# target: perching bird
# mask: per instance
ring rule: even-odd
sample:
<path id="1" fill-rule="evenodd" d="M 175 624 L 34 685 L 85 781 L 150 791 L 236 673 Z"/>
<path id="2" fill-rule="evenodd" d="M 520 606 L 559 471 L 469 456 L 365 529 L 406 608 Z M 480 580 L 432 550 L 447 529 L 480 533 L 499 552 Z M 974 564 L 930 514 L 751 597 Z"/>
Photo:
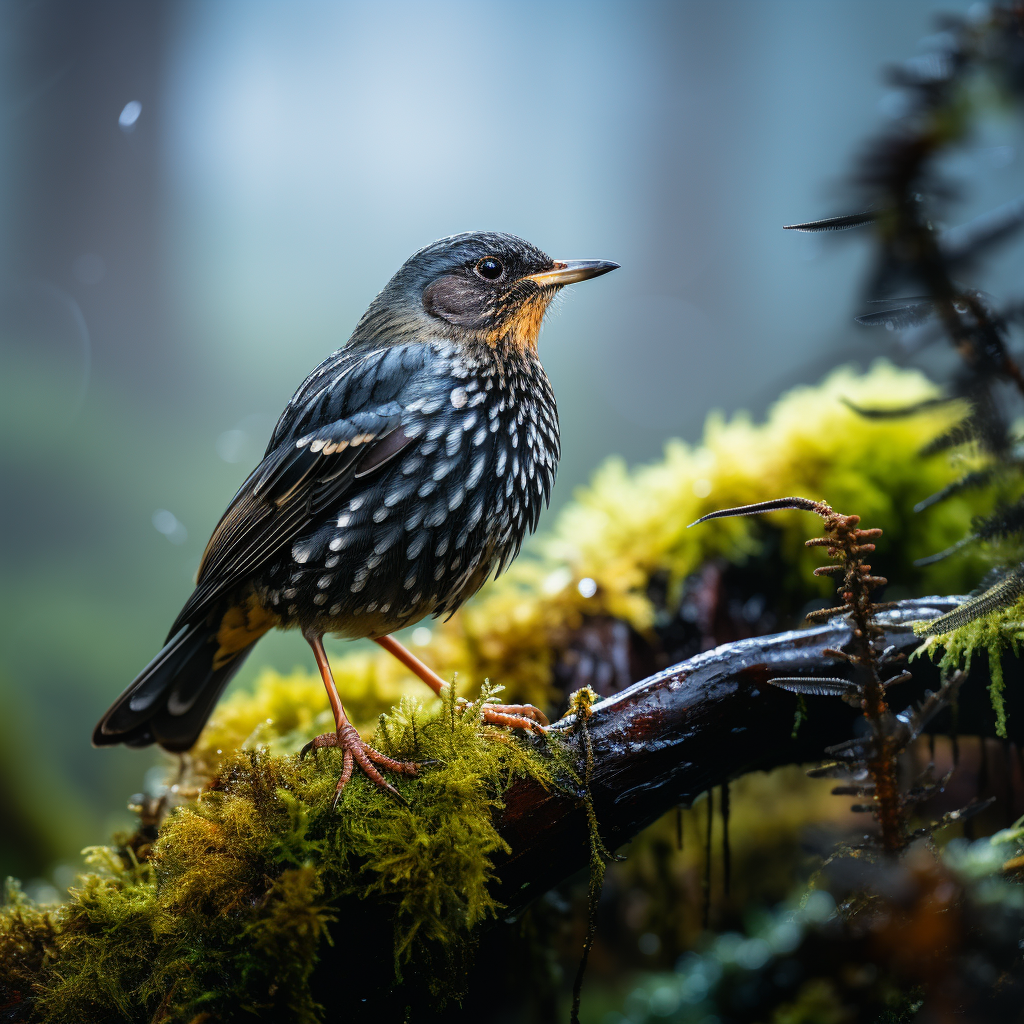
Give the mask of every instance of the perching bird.
<path id="1" fill-rule="evenodd" d="M 191 748 L 225 687 L 261 636 L 272 628 L 299 628 L 313 650 L 334 713 L 336 731 L 316 738 L 310 747 L 339 746 L 344 755 L 335 801 L 357 764 L 376 784 L 398 795 L 374 765 L 413 775 L 416 765 L 392 760 L 363 742 L 345 715 L 322 643 L 324 634 L 375 639 L 440 694 L 444 682 L 388 635 L 428 615 L 448 615 L 511 562 L 550 496 L 560 450 L 556 402 L 537 353 L 537 337 L 546 308 L 561 287 L 617 269 L 607 261 L 556 261 L 522 239 L 503 233 L 466 233 L 442 239 L 414 253 L 371 304 L 347 344 L 323 361 L 296 391 L 277 424 L 263 459 L 239 489 L 205 548 L 194 591 L 172 626 L 164 646 L 104 715 L 93 733 L 93 744 L 160 745 L 173 752 Z M 511 727 L 536 727 L 545 718 L 532 706 L 488 704 L 484 719 Z"/>

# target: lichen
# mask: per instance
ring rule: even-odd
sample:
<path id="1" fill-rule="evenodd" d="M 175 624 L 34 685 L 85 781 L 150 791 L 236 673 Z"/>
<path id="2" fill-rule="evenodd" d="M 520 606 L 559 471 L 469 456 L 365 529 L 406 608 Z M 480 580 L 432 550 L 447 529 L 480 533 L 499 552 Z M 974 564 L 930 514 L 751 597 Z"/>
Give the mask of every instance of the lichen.
<path id="1" fill-rule="evenodd" d="M 450 965 L 464 963 L 478 925 L 501 909 L 492 891 L 493 855 L 508 848 L 493 825 L 505 791 L 518 777 L 529 776 L 548 786 L 556 784 L 554 761 L 543 754 L 543 744 L 518 740 L 481 724 L 480 703 L 458 704 L 453 691 L 429 712 L 408 698 L 381 722 L 375 742 L 390 755 L 423 763 L 420 776 L 396 782 L 409 804 L 405 807 L 359 776 L 346 787 L 336 814 L 329 809 L 341 758 L 330 749 L 304 761 L 273 749 L 311 737 L 317 726 L 306 710 L 290 714 L 278 705 L 279 681 L 272 680 L 250 700 L 264 711 L 274 709 L 281 731 L 265 723 L 262 747 L 225 750 L 198 799 L 179 806 L 165 819 L 147 860 L 139 862 L 129 841 L 89 850 L 88 867 L 60 909 L 33 906 L 13 890 L 0 917 L 0 1003 L 21 1004 L 30 992 L 37 1021 L 190 1020 L 201 1011 L 225 1021 L 260 1015 L 303 1022 L 322 1019 L 308 981 L 341 902 L 372 899 L 392 923 L 396 977 L 412 958 L 443 959 L 450 970 L 436 972 L 437 997 L 458 995 Z M 210 728 L 225 736 L 238 709 L 228 703 Z"/>
<path id="2" fill-rule="evenodd" d="M 1008 651 L 1017 656 L 1024 638 L 1024 597 L 1008 606 L 996 609 L 959 627 L 943 633 L 929 635 L 914 656 L 926 654 L 937 660 L 941 668 L 948 670 L 960 668 L 969 673 L 973 658 L 980 651 L 984 651 L 988 657 L 989 692 L 996 719 L 996 734 L 1006 739 L 1006 713 L 1004 699 L 1005 684 L 1002 667 L 1002 657 Z M 915 623 L 915 631 L 923 635 L 931 632 L 931 622 Z"/>

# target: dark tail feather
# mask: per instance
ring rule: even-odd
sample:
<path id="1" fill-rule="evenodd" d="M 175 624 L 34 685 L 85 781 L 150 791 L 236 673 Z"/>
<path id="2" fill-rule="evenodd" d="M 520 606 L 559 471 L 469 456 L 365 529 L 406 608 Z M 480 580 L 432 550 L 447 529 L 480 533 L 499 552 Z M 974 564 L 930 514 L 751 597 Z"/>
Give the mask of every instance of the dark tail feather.
<path id="1" fill-rule="evenodd" d="M 253 644 L 241 650 L 219 668 L 212 667 L 218 646 L 215 640 L 218 628 L 202 622 L 183 626 L 118 698 L 96 726 L 91 740 L 95 746 L 119 744 L 138 747 L 158 743 L 167 750 L 177 752 L 187 750 L 194 744 L 221 694 L 252 648 Z"/>

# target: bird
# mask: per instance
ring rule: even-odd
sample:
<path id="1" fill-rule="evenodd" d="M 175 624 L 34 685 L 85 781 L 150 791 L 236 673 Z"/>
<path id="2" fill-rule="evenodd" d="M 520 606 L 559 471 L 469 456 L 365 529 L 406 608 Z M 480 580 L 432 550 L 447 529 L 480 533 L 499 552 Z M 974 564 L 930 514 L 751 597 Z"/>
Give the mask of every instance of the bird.
<path id="1" fill-rule="evenodd" d="M 334 807 L 357 766 L 377 786 L 402 799 L 381 770 L 415 776 L 417 764 L 394 760 L 363 741 L 345 713 L 322 642 L 325 635 L 373 639 L 440 695 L 446 683 L 391 635 L 427 616 L 447 616 L 511 563 L 549 501 L 561 449 L 555 396 L 538 354 L 538 332 L 551 301 L 563 287 L 611 272 L 620 265 L 606 260 L 554 260 L 533 245 L 507 232 L 467 232 L 440 239 L 414 253 L 372 301 L 346 344 L 323 360 L 297 389 L 275 426 L 264 456 L 233 497 L 205 548 L 192 593 L 171 627 L 163 647 L 105 713 L 93 731 L 93 745 L 160 746 L 175 753 L 192 747 L 225 688 L 260 638 L 271 629 L 297 629 L 310 645 L 334 715 L 335 729 L 310 741 L 302 753 L 332 746 L 342 751 L 342 770 L 334 795 Z M 533 705 L 486 704 L 483 720 L 504 727 L 541 730 L 548 721 Z"/>

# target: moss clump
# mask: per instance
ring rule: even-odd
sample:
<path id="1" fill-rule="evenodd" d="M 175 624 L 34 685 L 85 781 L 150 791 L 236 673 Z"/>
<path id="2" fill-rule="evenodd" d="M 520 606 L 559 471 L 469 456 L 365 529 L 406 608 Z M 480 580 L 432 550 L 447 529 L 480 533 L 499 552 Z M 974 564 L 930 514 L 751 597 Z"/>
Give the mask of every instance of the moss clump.
<path id="1" fill-rule="evenodd" d="M 334 751 L 321 751 L 318 762 L 274 752 L 273 747 L 311 738 L 315 723 L 281 716 L 282 734 L 266 725 L 265 747 L 224 752 L 215 775 L 194 802 L 178 807 L 163 823 L 146 862 L 138 862 L 131 841 L 89 851 L 89 868 L 60 909 L 34 907 L 14 891 L 0 917 L 0 1006 L 32 1006 L 32 1019 L 44 1021 L 191 1020 L 203 1011 L 216 1020 L 267 1019 L 318 1021 L 322 1014 L 309 989 L 310 978 L 331 925 L 348 901 L 370 900 L 393 926 L 393 954 L 397 974 L 412 959 L 434 965 L 439 996 L 458 994 L 458 972 L 473 941 L 473 929 L 501 908 L 491 891 L 493 854 L 506 848 L 492 821 L 511 782 L 526 775 L 552 785 L 552 761 L 533 746 L 480 725 L 480 702 L 459 706 L 452 694 L 430 714 L 407 699 L 381 723 L 375 742 L 392 756 L 424 763 L 421 776 L 397 781 L 410 806 L 402 806 L 358 775 L 350 783 L 335 814 L 329 809 L 342 758 Z M 251 699 L 260 707 L 274 706 L 276 687 Z M 210 729 L 225 729 L 217 718 Z"/>
<path id="2" fill-rule="evenodd" d="M 1024 638 L 1024 597 L 1006 607 L 999 608 L 948 632 L 930 635 L 914 655 L 927 654 L 936 659 L 941 667 L 948 670 L 960 668 L 969 673 L 973 658 L 980 651 L 987 653 L 989 669 L 989 692 L 996 718 L 996 731 L 998 736 L 1006 738 L 1006 714 L 1004 700 L 1005 685 L 1002 667 L 1002 655 L 1008 651 L 1017 656 Z M 915 631 L 924 635 L 930 631 L 931 622 L 915 623 Z"/>

